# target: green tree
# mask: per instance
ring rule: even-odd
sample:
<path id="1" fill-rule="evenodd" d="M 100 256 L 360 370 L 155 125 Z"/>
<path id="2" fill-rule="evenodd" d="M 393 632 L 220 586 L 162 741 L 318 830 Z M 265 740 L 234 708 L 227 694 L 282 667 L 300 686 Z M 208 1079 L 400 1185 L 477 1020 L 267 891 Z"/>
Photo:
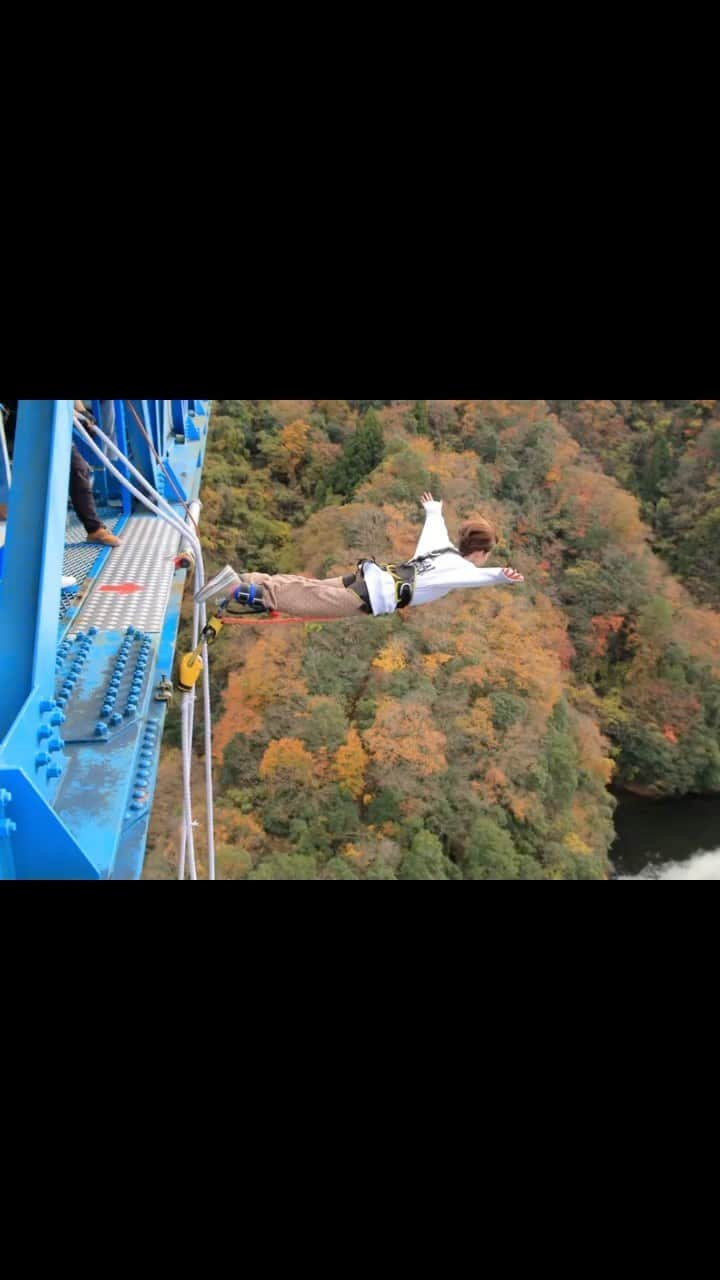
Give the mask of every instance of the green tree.
<path id="1" fill-rule="evenodd" d="M 568 727 L 568 708 L 562 701 L 554 710 L 545 746 L 545 760 L 548 776 L 548 783 L 545 795 L 546 800 L 554 811 L 564 811 L 570 806 L 578 787 L 578 754 L 577 747 Z"/>
<path id="2" fill-rule="evenodd" d="M 317 878 L 318 866 L 318 860 L 315 856 L 283 854 L 276 854 L 264 860 L 252 871 L 247 876 L 247 880 L 313 880 Z"/>
<path id="3" fill-rule="evenodd" d="M 362 480 L 379 465 L 385 455 L 385 445 L 382 427 L 375 411 L 370 409 L 362 419 L 356 431 L 348 437 L 343 448 L 343 452 L 331 473 L 331 483 L 335 491 L 348 497 L 352 496 Z"/>
<path id="4" fill-rule="evenodd" d="M 397 877 L 402 880 L 446 880 L 460 878 L 458 870 L 444 854 L 439 839 L 429 831 L 420 831 L 414 836 L 410 849 L 403 857 Z"/>
<path id="5" fill-rule="evenodd" d="M 361 878 L 357 873 L 350 865 L 346 859 L 340 856 L 334 856 L 325 866 L 322 873 L 322 879 L 333 880 L 347 880 L 356 881 Z"/>
<path id="6" fill-rule="evenodd" d="M 473 824 L 467 844 L 463 863 L 464 877 L 469 880 L 517 880 L 520 869 L 520 859 L 510 835 L 489 817 L 479 817 Z"/>
<path id="7" fill-rule="evenodd" d="M 323 746 L 329 751 L 335 751 L 344 742 L 348 728 L 346 716 L 341 706 L 334 700 L 327 699 L 319 702 L 312 708 L 309 718 L 300 731 L 300 736 L 310 750 L 314 752 Z"/>

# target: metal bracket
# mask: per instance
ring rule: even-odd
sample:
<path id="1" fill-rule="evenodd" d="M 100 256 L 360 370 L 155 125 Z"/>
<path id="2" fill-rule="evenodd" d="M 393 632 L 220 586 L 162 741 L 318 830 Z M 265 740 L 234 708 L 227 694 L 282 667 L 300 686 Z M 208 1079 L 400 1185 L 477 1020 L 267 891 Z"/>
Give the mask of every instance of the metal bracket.
<path id="1" fill-rule="evenodd" d="M 162 702 L 170 702 L 174 692 L 174 687 L 172 681 L 163 676 L 157 687 L 155 694 L 155 699 Z"/>

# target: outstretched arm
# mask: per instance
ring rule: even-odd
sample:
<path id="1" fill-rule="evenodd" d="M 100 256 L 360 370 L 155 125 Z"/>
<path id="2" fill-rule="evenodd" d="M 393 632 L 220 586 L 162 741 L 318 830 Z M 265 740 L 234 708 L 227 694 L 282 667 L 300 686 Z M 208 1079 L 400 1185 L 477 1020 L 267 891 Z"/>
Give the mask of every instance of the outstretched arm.
<path id="1" fill-rule="evenodd" d="M 450 545 L 450 537 L 442 513 L 442 501 L 435 501 L 430 492 L 425 492 L 422 496 L 421 502 L 426 514 L 426 521 L 413 558 L 417 558 Z"/>

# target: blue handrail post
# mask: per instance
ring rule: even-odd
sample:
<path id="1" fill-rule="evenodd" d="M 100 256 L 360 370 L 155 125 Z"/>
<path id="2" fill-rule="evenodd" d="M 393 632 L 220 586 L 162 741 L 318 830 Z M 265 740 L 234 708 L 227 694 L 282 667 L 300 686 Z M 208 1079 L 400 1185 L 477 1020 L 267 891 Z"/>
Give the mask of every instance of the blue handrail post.
<path id="1" fill-rule="evenodd" d="M 6 664 L 5 676 L 0 685 L 0 742 L 5 736 L 40 676 L 49 683 L 44 695 L 52 697 L 69 481 L 73 401 L 20 400 L 14 450 L 12 495 L 0 589 L 0 648 Z"/>
<path id="2" fill-rule="evenodd" d="M 53 693 L 69 481 L 73 412 L 73 400 L 19 400 L 13 463 L 13 482 L 0 593 L 0 647 L 6 668 L 0 686 L 0 875 L 4 878 L 64 877 L 98 879 L 98 872 L 51 806 L 64 770 L 63 743 L 57 731 L 62 721 Z M 40 749 L 40 728 L 48 728 L 48 751 Z"/>
<path id="3" fill-rule="evenodd" d="M 115 428 L 117 444 L 123 455 L 128 456 L 128 446 L 125 405 L 123 400 L 114 400 Z M 121 494 L 123 515 L 128 516 L 132 510 L 132 497 L 124 486 L 120 486 Z M 116 460 L 115 464 L 126 479 L 130 479 L 128 469 L 125 463 Z"/>

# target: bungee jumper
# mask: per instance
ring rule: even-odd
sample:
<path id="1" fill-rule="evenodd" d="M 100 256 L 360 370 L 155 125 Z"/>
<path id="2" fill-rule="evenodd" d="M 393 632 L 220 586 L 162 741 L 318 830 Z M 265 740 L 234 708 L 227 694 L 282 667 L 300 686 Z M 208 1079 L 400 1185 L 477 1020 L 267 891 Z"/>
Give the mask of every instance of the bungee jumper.
<path id="1" fill-rule="evenodd" d="M 426 513 L 425 524 L 412 559 L 400 564 L 379 564 L 369 557 L 360 561 L 356 571 L 341 577 L 320 580 L 294 575 L 235 572 L 229 565 L 195 596 L 197 603 L 224 596 L 223 605 L 233 600 L 250 611 L 290 614 L 315 620 L 348 618 L 361 613 L 376 616 L 392 613 L 399 609 L 429 604 L 456 590 L 523 583 L 524 577 L 513 568 L 484 568 L 496 545 L 497 535 L 491 523 L 483 519 L 468 520 L 459 529 L 457 546 L 451 542 L 442 512 L 442 502 L 434 500 L 431 493 L 424 492 L 421 501 Z"/>
<path id="2" fill-rule="evenodd" d="M 348 618 L 362 614 L 376 616 L 393 613 L 404 608 L 432 603 L 453 591 L 524 582 L 524 576 L 511 567 L 484 568 L 498 541 L 494 525 L 482 518 L 466 521 L 459 529 L 457 546 L 451 542 L 442 513 L 442 503 L 425 491 L 421 500 L 427 517 L 412 560 L 397 564 L 379 564 L 373 559 L 361 559 L 355 572 L 339 577 L 321 580 L 295 575 L 238 573 L 228 565 L 194 595 L 196 605 L 218 600 L 218 613 L 207 621 L 196 649 L 180 658 L 177 684 L 186 693 L 193 687 L 204 669 L 200 652 L 204 644 L 213 644 L 225 622 L 233 620 L 232 606 L 237 603 L 245 620 L 265 613 L 272 622 L 277 614 L 289 614 L 288 621 L 301 620 L 323 621 Z"/>

